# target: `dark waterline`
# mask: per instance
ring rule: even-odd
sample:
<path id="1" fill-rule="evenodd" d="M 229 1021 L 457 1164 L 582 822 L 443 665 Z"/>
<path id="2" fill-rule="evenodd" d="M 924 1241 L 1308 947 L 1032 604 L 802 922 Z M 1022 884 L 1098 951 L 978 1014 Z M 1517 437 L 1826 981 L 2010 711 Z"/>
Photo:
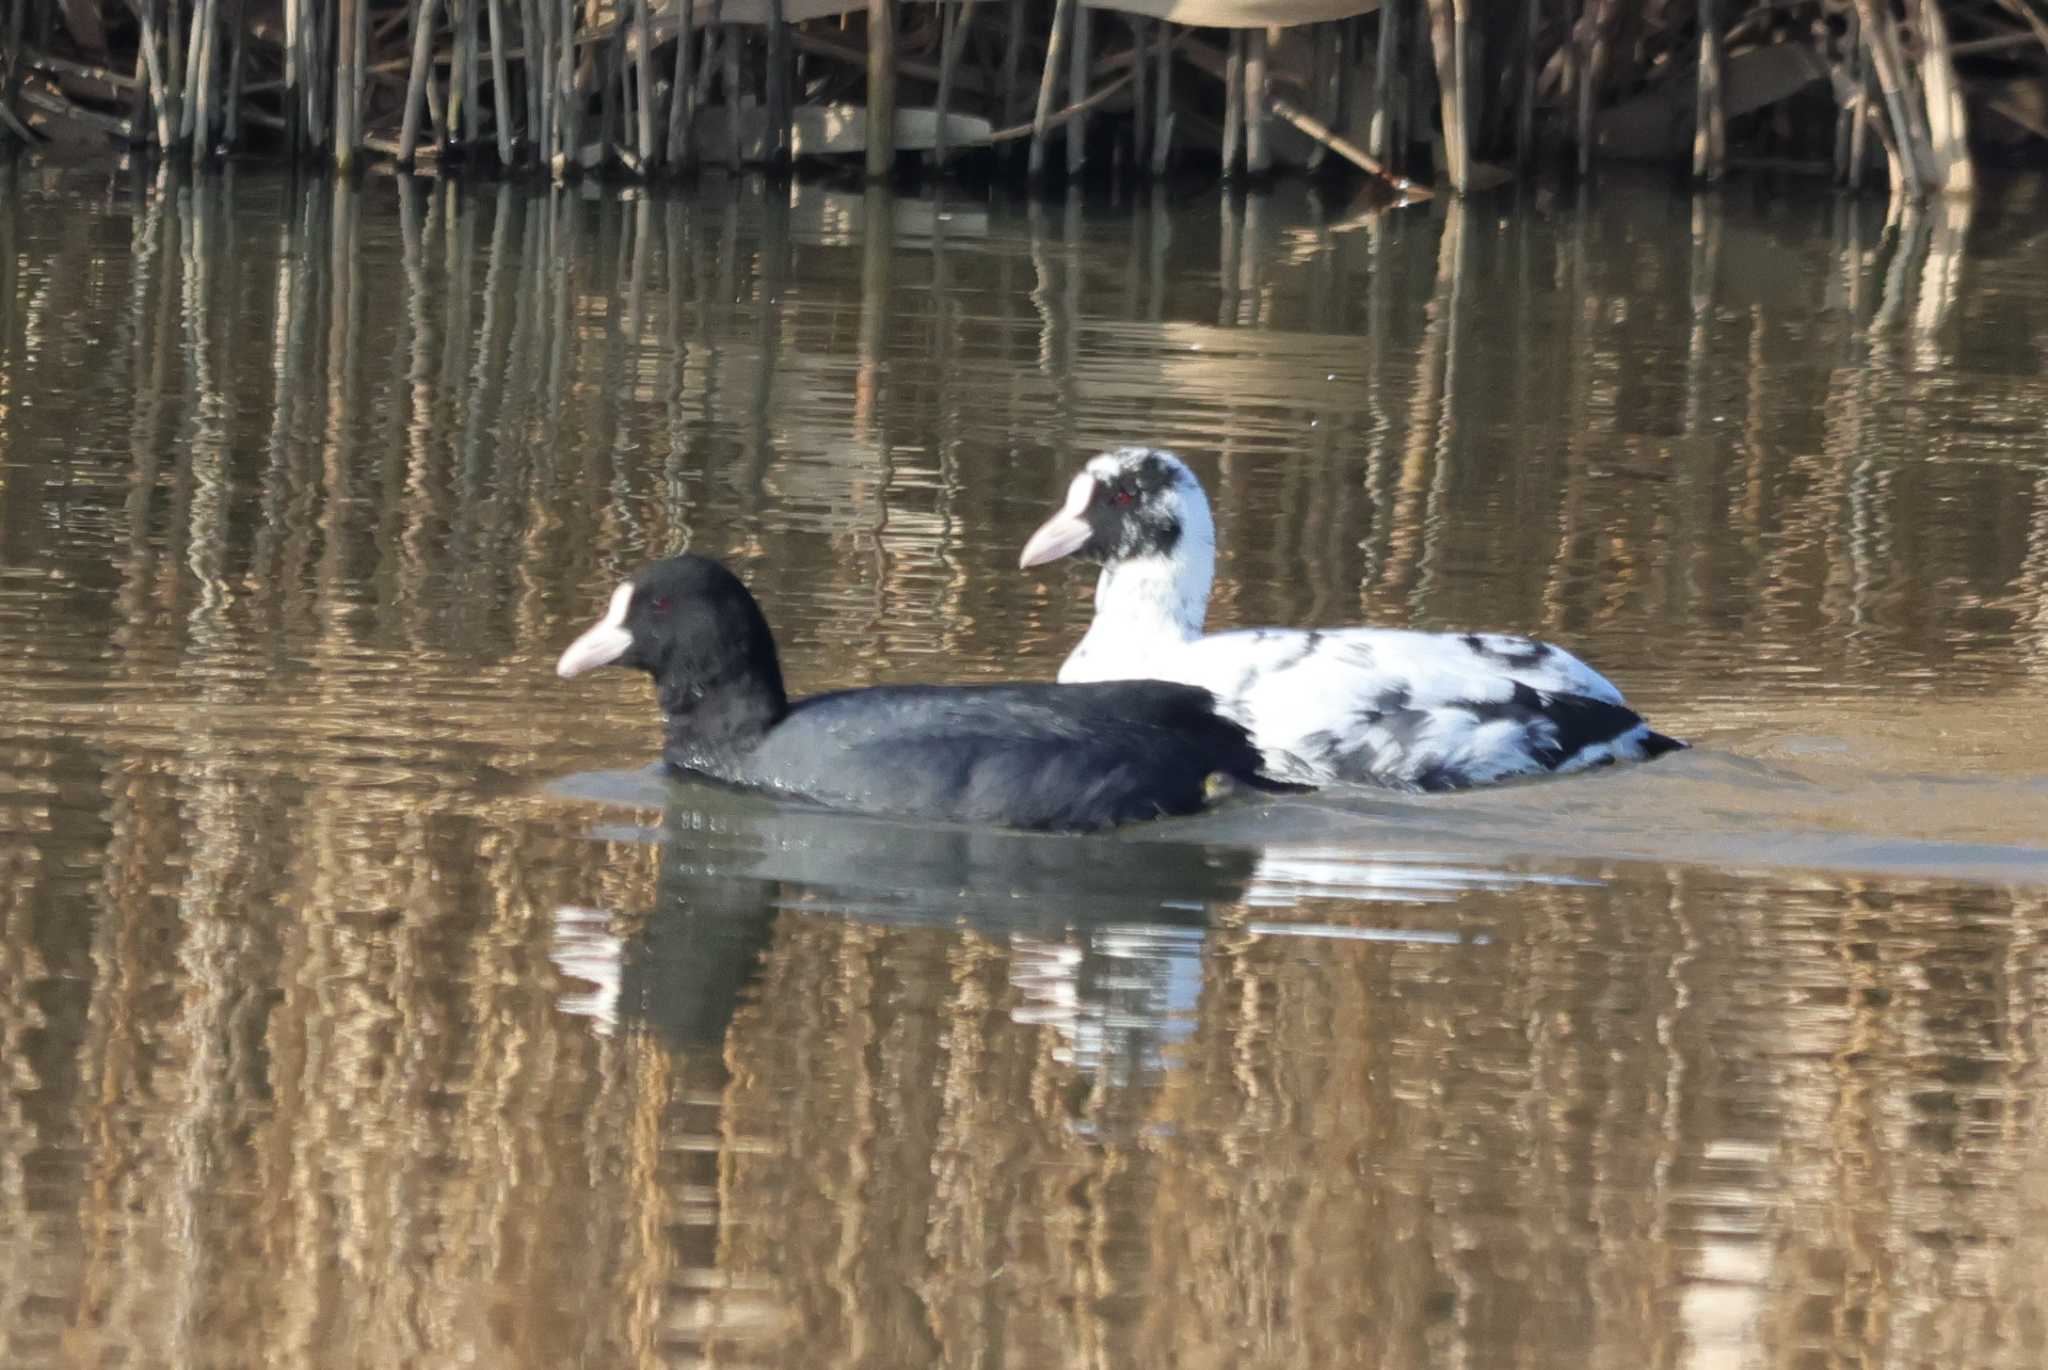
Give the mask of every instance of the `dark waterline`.
<path id="1" fill-rule="evenodd" d="M 0 1126 L 0 1357 L 8 1364 L 915 1364 L 1735 1366 L 1836 1362 L 2032 1367 L 2043 1358 L 2042 931 L 2048 911 L 2043 682 L 2048 663 L 2047 289 L 2037 189 L 1890 220 L 1877 204 L 1607 182 L 1583 195 L 1346 217 L 1279 195 L 999 206 L 760 185 L 678 199 L 230 175 L 177 185 L 0 164 Z M 1356 622 L 1536 632 L 1577 649 L 1696 751 L 1627 772 L 1436 801 L 1360 794 L 1285 801 L 1090 841 L 923 828 L 775 808 L 647 777 L 656 728 L 641 680 L 556 681 L 550 663 L 626 570 L 681 544 L 732 559 L 769 605 L 796 686 L 1050 675 L 1087 620 L 1086 575 L 1016 572 L 1016 549 L 1088 452 L 1137 438 L 1181 449 L 1217 501 L 1220 624 Z"/>

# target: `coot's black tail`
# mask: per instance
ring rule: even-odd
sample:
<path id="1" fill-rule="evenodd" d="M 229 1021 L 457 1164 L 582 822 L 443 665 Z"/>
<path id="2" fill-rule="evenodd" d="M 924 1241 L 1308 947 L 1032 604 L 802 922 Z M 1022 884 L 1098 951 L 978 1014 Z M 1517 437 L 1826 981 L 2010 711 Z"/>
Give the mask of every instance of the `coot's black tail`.
<path id="1" fill-rule="evenodd" d="M 1672 751 L 1689 749 L 1690 744 L 1652 730 L 1647 732 L 1641 744 L 1645 760 L 1652 759 Z"/>

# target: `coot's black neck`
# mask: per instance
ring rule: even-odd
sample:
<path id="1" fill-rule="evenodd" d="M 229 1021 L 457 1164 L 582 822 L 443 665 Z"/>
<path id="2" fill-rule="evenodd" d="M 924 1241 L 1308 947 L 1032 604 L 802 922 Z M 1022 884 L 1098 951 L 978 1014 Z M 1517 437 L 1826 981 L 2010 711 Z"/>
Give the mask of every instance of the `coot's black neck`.
<path id="1" fill-rule="evenodd" d="M 666 756 L 672 763 L 714 775 L 725 774 L 787 716 L 789 707 L 774 641 L 758 605 L 744 592 L 711 606 L 717 630 L 692 642 L 688 650 L 675 652 L 654 671 L 659 701 L 666 719 Z"/>

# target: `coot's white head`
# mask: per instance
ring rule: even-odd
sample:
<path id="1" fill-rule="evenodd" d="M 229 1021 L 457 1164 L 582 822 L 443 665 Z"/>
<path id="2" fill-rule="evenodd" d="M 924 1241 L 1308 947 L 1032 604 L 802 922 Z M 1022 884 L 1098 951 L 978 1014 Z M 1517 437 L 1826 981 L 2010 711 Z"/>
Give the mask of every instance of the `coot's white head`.
<path id="1" fill-rule="evenodd" d="M 1020 555 L 1020 566 L 1030 568 L 1070 555 L 1101 564 L 1093 626 L 1061 675 L 1062 680 L 1114 678 L 1125 673 L 1121 659 L 1157 646 L 1161 640 L 1184 642 L 1200 635 L 1214 573 L 1215 533 L 1208 502 L 1196 477 L 1176 455 L 1163 449 L 1131 445 L 1094 456 L 1070 484 L 1065 504 L 1031 536 Z M 1094 662 L 1084 673 L 1084 658 Z"/>

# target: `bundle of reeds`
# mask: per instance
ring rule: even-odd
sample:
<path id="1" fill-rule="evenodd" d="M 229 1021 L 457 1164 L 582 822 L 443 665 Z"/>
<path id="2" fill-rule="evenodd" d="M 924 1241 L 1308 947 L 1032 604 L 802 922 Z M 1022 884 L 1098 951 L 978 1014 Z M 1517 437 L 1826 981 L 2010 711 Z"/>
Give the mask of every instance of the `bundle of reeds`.
<path id="1" fill-rule="evenodd" d="M 1850 185 L 1879 170 L 1903 193 L 1969 190 L 1980 156 L 2048 142 L 2048 4 L 2041 0 L 1528 0 L 1482 6 L 1458 0 L 1009 0 L 1000 20 L 975 0 L 132 0 L 12 0 L 0 15 L 0 138 L 112 142 L 202 161 L 244 147 L 347 168 L 367 153 L 401 165 L 643 177 L 685 171 L 702 162 L 782 164 L 795 155 L 850 158 L 884 177 L 912 150 L 935 168 L 1013 166 L 1026 177 L 1164 174 L 1179 156 L 1235 174 L 1344 161 L 1412 190 L 1408 176 L 1472 190 L 1544 161 L 1588 169 L 1597 157 L 1687 161 L 1706 180 L 1745 160 L 1825 172 Z M 1055 166 L 1048 143 L 1064 127 L 1066 156 Z M 1320 21 L 1265 27 L 1294 13 Z"/>

